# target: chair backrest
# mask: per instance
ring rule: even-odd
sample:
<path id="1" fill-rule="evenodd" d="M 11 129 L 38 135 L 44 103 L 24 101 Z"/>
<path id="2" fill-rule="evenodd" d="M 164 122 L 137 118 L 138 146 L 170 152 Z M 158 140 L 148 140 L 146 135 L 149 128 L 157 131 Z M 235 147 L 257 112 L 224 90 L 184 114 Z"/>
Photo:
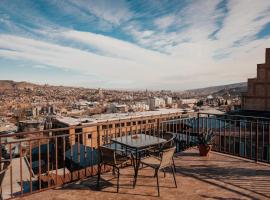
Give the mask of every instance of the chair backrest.
<path id="1" fill-rule="evenodd" d="M 170 148 L 163 150 L 161 159 L 160 168 L 161 169 L 166 167 L 171 166 L 173 157 L 176 147 L 171 147 L 173 148 Z"/>
<path id="2" fill-rule="evenodd" d="M 167 140 L 162 146 L 161 148 L 164 150 L 165 149 L 166 149 L 170 148 L 174 146 L 174 142 L 175 136 L 171 133 L 164 133 L 163 136 L 163 138 Z"/>
<path id="3" fill-rule="evenodd" d="M 115 151 L 112 149 L 107 147 L 101 146 L 99 147 L 100 151 L 100 153 L 101 157 L 100 155 L 101 162 L 105 163 L 116 164 L 116 162 Z"/>
<path id="4" fill-rule="evenodd" d="M 10 161 L 8 160 L 2 160 L 1 163 L 1 168 L 2 170 L 0 172 L 0 185 L 1 187 L 5 176 L 5 174 L 8 169 L 10 165 Z M 2 165 L 3 163 L 3 167 Z"/>

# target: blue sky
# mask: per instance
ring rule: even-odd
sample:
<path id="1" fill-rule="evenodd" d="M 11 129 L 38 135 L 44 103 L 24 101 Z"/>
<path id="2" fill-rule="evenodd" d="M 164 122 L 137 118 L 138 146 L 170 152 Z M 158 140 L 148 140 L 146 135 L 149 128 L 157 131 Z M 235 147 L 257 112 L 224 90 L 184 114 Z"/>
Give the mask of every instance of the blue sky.
<path id="1" fill-rule="evenodd" d="M 0 0 L 0 79 L 10 79 L 18 81 L 26 81 L 59 85 L 81 86 L 95 88 L 148 89 L 165 89 L 180 90 L 245 81 L 249 77 L 256 77 L 256 64 L 264 62 L 265 48 L 270 47 L 270 0 L 264 0 L 143 0 L 139 1 L 105 0 L 47 0 Z"/>

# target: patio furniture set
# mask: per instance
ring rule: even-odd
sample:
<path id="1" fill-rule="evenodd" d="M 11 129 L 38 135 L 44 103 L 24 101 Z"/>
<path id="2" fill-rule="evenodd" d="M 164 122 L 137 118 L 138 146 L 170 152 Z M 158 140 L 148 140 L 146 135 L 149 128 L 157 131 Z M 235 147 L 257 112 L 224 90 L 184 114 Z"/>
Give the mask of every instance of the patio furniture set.
<path id="1" fill-rule="evenodd" d="M 165 177 L 165 169 L 170 168 L 173 176 L 175 187 L 177 187 L 177 184 L 175 176 L 175 167 L 173 157 L 176 148 L 174 142 L 175 136 L 170 133 L 164 133 L 160 139 L 160 137 L 143 134 L 129 135 L 111 139 L 111 143 L 108 145 L 99 147 L 100 157 L 100 161 L 98 167 L 98 172 L 97 187 L 99 188 L 100 184 L 101 172 L 102 166 L 107 165 L 113 167 L 113 173 L 117 172 L 117 192 L 119 192 L 119 182 L 120 170 L 122 166 L 129 162 L 130 162 L 134 169 L 133 188 L 135 188 L 137 180 L 140 167 L 144 166 L 152 168 L 154 171 L 154 176 L 157 182 L 157 186 L 158 196 L 160 196 L 159 177 L 159 172 L 163 171 Z"/>

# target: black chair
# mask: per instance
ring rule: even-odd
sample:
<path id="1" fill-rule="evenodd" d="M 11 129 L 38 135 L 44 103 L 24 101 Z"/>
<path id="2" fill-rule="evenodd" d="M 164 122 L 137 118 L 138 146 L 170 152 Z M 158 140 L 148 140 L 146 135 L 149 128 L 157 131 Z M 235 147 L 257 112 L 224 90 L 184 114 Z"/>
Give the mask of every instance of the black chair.
<path id="1" fill-rule="evenodd" d="M 120 169 L 123 165 L 128 163 L 131 160 L 130 157 L 124 154 L 125 152 L 118 149 L 116 150 L 103 146 L 102 145 L 99 149 L 100 155 L 100 161 L 98 167 L 98 172 L 97 187 L 99 187 L 99 181 L 100 183 L 102 165 L 107 165 L 113 167 L 113 172 L 117 171 L 117 192 L 119 192 L 119 183 Z M 123 152 L 123 154 L 118 153 L 120 152 Z"/>
<path id="2" fill-rule="evenodd" d="M 3 200 L 2 191 L 2 185 L 5 175 L 7 171 L 10 166 L 10 160 L 1 160 L 0 164 L 1 163 L 0 179 L 1 191 L 0 199 Z"/>

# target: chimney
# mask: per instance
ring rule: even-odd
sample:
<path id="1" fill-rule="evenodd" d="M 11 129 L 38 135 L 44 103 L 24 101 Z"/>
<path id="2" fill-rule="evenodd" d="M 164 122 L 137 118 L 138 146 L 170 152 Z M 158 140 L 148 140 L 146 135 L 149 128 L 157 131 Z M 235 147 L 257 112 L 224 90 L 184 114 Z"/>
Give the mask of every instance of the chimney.
<path id="1" fill-rule="evenodd" d="M 265 60 L 266 63 L 270 63 L 270 48 L 266 48 L 266 58 L 265 56 L 266 62 Z"/>

